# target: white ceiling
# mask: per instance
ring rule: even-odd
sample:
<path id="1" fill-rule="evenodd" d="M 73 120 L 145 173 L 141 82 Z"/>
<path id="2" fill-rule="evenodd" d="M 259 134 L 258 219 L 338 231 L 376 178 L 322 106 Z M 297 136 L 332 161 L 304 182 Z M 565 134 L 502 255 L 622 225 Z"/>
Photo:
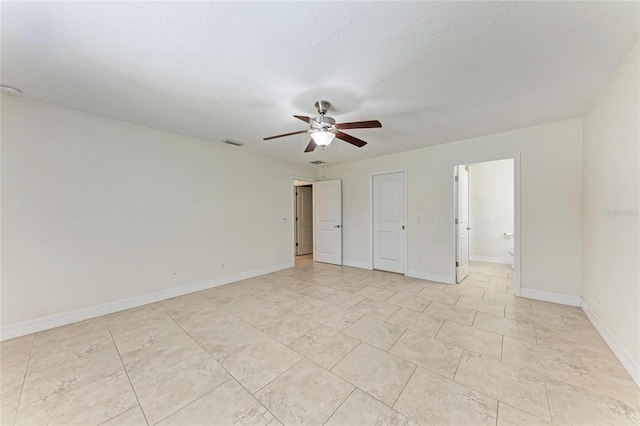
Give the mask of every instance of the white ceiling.
<path id="1" fill-rule="evenodd" d="M 1 2 L 1 82 L 21 88 L 26 97 L 218 143 L 226 138 L 247 144 L 243 148 L 298 163 L 321 160 L 331 163 L 351 161 L 580 116 L 639 38 L 639 2 L 508 2 L 474 3 L 448 2 L 196 2 Z M 325 149 L 309 154 L 302 153 L 310 138 L 305 134 L 264 142 L 262 137 L 304 129 L 306 125 L 290 115 L 315 115 L 314 101 L 328 99 L 335 107 L 330 113 L 338 122 L 379 119 L 384 128 L 347 131 L 370 144 L 360 149 L 338 140 Z"/>

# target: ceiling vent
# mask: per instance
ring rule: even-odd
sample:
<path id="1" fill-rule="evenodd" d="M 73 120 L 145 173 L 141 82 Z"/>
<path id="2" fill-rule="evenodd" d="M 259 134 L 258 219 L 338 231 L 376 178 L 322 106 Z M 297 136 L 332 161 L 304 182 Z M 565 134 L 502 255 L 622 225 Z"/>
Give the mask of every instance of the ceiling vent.
<path id="1" fill-rule="evenodd" d="M 224 140 L 223 143 L 231 145 L 238 147 L 245 145 L 242 143 L 227 139 L 228 140 Z"/>
<path id="2" fill-rule="evenodd" d="M 316 161 L 311 161 L 310 164 L 318 165 L 325 164 L 326 162 L 318 160 L 314 160 Z"/>

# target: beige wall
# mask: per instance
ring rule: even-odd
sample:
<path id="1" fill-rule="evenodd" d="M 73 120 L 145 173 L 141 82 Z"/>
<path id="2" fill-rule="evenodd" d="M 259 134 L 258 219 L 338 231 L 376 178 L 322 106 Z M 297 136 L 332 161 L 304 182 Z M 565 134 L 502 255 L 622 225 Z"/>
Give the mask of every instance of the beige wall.
<path id="1" fill-rule="evenodd" d="M 583 131 L 583 249 L 584 253 L 583 272 L 583 297 L 605 325 L 635 361 L 637 367 L 640 363 L 640 229 L 638 216 L 640 185 L 639 165 L 640 161 L 640 111 L 639 104 L 640 88 L 639 77 L 640 71 L 639 48 L 637 45 L 616 72 L 584 118 Z"/>
<path id="2" fill-rule="evenodd" d="M 514 233 L 514 160 L 504 160 L 478 163 L 469 165 L 469 223 L 471 228 L 470 233 L 470 256 L 479 256 L 499 259 L 509 262 L 513 259 L 508 253 L 508 249 L 514 246 L 514 239 L 505 237 L 505 233 Z"/>
<path id="3" fill-rule="evenodd" d="M 2 96 L 2 326 L 134 297 L 227 275 L 290 262 L 293 258 L 292 176 L 314 177 L 314 168 L 293 166 L 251 153 L 245 149 L 193 139 L 28 100 Z M 178 279 L 170 279 L 172 269 L 179 273 Z"/>
<path id="4" fill-rule="evenodd" d="M 341 178 L 343 182 L 343 256 L 347 263 L 369 264 L 369 180 L 372 173 L 403 169 L 407 169 L 408 185 L 408 269 L 414 273 L 435 278 L 450 279 L 453 275 L 451 254 L 452 234 L 450 223 L 452 191 L 452 163 L 456 161 L 465 162 L 519 151 L 521 155 L 521 284 L 522 288 L 579 296 L 581 292 L 581 178 L 581 142 L 582 124 L 580 118 L 504 133 L 476 138 L 429 148 L 350 163 L 324 167 L 325 179 Z"/>

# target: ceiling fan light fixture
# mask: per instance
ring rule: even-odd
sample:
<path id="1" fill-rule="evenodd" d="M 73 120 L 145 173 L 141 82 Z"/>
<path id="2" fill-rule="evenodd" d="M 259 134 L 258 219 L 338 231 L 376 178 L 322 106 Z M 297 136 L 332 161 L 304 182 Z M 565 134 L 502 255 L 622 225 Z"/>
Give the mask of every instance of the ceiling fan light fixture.
<path id="1" fill-rule="evenodd" d="M 311 137 L 317 145 L 323 147 L 328 145 L 332 142 L 335 137 L 335 134 L 331 132 L 327 131 L 319 131 L 311 133 Z"/>

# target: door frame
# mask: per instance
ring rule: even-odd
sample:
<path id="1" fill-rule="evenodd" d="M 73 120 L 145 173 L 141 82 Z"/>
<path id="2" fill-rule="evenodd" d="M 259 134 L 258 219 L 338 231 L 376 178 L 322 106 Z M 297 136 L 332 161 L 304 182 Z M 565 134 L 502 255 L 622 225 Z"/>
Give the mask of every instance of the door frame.
<path id="1" fill-rule="evenodd" d="M 467 165 L 495 161 L 512 159 L 514 166 L 514 294 L 520 297 L 521 287 L 521 275 L 520 271 L 521 259 L 521 173 L 520 160 L 521 154 L 519 151 L 511 153 L 501 154 L 479 158 L 456 160 L 451 163 L 450 170 L 450 209 L 449 207 L 450 229 L 450 284 L 456 284 L 456 266 L 455 268 L 457 243 L 456 239 L 455 218 L 456 201 L 455 198 L 455 167 L 461 165 Z"/>
<path id="2" fill-rule="evenodd" d="M 297 176 L 291 176 L 290 186 L 291 190 L 291 219 L 293 232 L 292 239 L 292 259 L 295 263 L 296 253 L 295 245 L 296 241 L 296 223 L 295 219 L 296 211 L 296 197 L 295 180 L 307 182 L 313 186 L 317 180 L 312 178 Z M 314 206 L 313 209 L 314 221 L 315 219 L 315 197 L 312 192 L 312 202 Z M 315 259 L 315 248 L 314 250 L 314 261 Z"/>
<path id="3" fill-rule="evenodd" d="M 399 173 L 403 173 L 404 175 L 405 192 L 404 197 L 405 211 L 405 215 L 404 219 L 405 223 L 404 254 L 404 275 L 407 276 L 408 266 L 408 203 L 408 168 L 402 168 L 388 171 L 371 173 L 369 176 L 369 235 L 370 239 L 369 244 L 369 261 L 368 270 L 374 270 L 374 224 L 373 220 L 374 212 L 374 191 L 373 186 L 374 176 Z"/>

